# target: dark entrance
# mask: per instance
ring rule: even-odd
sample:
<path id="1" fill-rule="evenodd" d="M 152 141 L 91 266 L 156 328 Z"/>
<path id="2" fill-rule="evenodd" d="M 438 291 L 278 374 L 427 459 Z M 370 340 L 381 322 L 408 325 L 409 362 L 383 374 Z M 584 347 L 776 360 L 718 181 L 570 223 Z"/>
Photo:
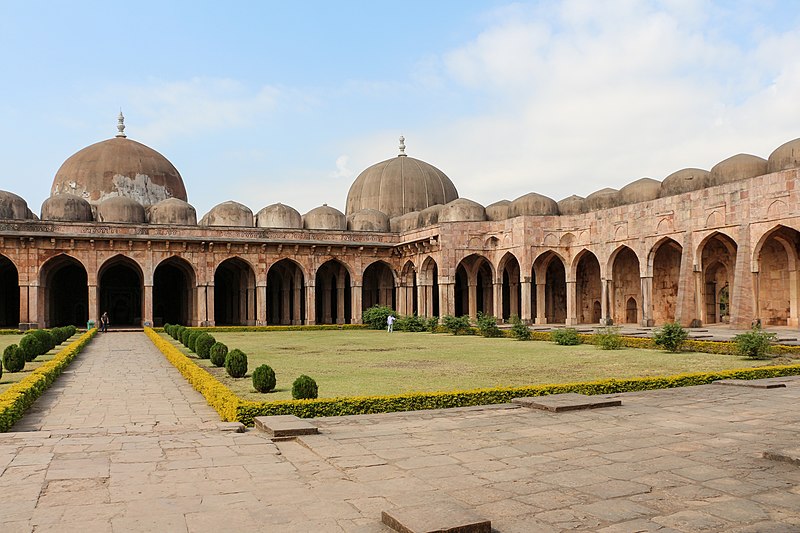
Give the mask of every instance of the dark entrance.
<path id="1" fill-rule="evenodd" d="M 100 291 L 98 316 L 107 311 L 112 326 L 140 326 L 142 322 L 142 277 L 138 267 L 126 258 L 121 258 L 104 267 L 101 271 L 99 279 L 99 285 Z"/>
<path id="2" fill-rule="evenodd" d="M 75 259 L 65 256 L 59 256 L 50 260 L 42 267 L 42 281 L 44 286 L 39 288 L 45 293 L 44 300 L 46 307 L 47 327 L 59 327 L 69 325 L 85 327 L 87 323 L 89 314 L 88 305 L 88 293 L 87 274 L 83 266 Z"/>
<path id="3" fill-rule="evenodd" d="M 352 314 L 351 305 L 351 286 L 350 275 L 344 265 L 334 260 L 330 260 L 320 267 L 316 275 L 315 292 L 316 320 L 318 324 L 336 324 L 350 323 Z"/>
<path id="4" fill-rule="evenodd" d="M 305 316 L 305 289 L 303 273 L 298 265 L 289 259 L 281 259 L 269 269 L 267 277 L 267 324 L 295 325 L 303 324 Z"/>
<path id="5" fill-rule="evenodd" d="M 20 321 L 20 295 L 17 269 L 9 259 L 0 254 L 0 328 L 18 328 Z"/>
<path id="6" fill-rule="evenodd" d="M 172 257 L 159 264 L 154 273 L 153 286 L 153 321 L 155 326 L 162 326 L 166 323 L 187 325 L 192 325 L 194 293 L 194 276 L 190 267 L 184 260 Z"/>

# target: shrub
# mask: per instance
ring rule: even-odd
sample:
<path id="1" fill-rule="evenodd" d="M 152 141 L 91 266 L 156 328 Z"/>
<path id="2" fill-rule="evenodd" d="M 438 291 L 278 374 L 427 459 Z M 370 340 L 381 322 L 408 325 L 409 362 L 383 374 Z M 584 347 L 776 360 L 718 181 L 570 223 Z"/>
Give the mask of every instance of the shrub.
<path id="1" fill-rule="evenodd" d="M 179 342 L 182 342 L 182 338 L 183 332 L 187 329 L 185 326 L 179 325 L 174 328 L 173 329 L 173 335 L 172 333 L 173 338 Z"/>
<path id="2" fill-rule="evenodd" d="M 209 359 L 210 355 L 210 349 L 216 342 L 214 337 L 207 333 L 203 332 L 197 338 L 195 342 L 195 351 L 200 359 Z"/>
<path id="3" fill-rule="evenodd" d="M 497 325 L 497 317 L 479 312 L 477 316 L 477 325 L 480 334 L 485 337 L 498 337 L 502 335 L 501 331 Z"/>
<path id="4" fill-rule="evenodd" d="M 19 342 L 19 347 L 23 352 L 25 361 L 28 362 L 33 361 L 35 358 L 43 353 L 43 346 L 39 339 L 34 335 L 30 334 L 25 334 Z"/>
<path id="5" fill-rule="evenodd" d="M 217 367 L 221 367 L 224 366 L 227 354 L 228 354 L 228 348 L 224 343 L 216 342 L 211 346 L 210 351 L 210 359 L 212 364 Z"/>
<path id="6" fill-rule="evenodd" d="M 469 317 L 465 316 L 457 317 L 447 315 L 442 318 L 442 325 L 447 331 L 454 335 L 464 334 L 468 332 L 470 329 Z"/>
<path id="7" fill-rule="evenodd" d="M 272 391 L 276 385 L 276 378 L 274 370 L 270 366 L 263 364 L 258 367 L 253 371 L 252 378 L 254 389 L 261 393 L 266 393 Z"/>
<path id="8" fill-rule="evenodd" d="M 26 361 L 25 358 L 25 354 L 15 343 L 6 347 L 4 351 L 2 361 L 3 365 L 8 372 L 13 373 L 21 371 L 24 367 Z"/>
<path id="9" fill-rule="evenodd" d="M 196 353 L 196 342 L 199 337 L 206 333 L 194 330 L 190 332 L 188 336 L 188 340 L 186 345 L 191 351 Z"/>
<path id="10" fill-rule="evenodd" d="M 183 345 L 188 347 L 189 337 L 192 332 L 193 331 L 187 328 L 184 328 L 181 332 L 180 341 Z"/>
<path id="11" fill-rule="evenodd" d="M 172 327 L 173 326 L 169 323 L 165 323 L 163 327 L 164 331 L 168 334 Z"/>
<path id="12" fill-rule="evenodd" d="M 527 325 L 523 323 L 519 316 L 513 315 L 509 318 L 512 324 L 511 331 L 511 336 L 517 340 L 526 341 L 531 340 L 532 336 L 531 331 Z"/>
<path id="13" fill-rule="evenodd" d="M 387 325 L 387 320 L 388 316 L 394 314 L 394 311 L 388 306 L 375 305 L 362 312 L 362 322 L 367 325 L 372 329 L 384 329 Z"/>
<path id="14" fill-rule="evenodd" d="M 615 350 L 623 348 L 623 339 L 619 332 L 619 327 L 607 326 L 600 329 L 596 336 L 597 340 L 596 345 L 605 350 Z"/>
<path id="15" fill-rule="evenodd" d="M 767 332 L 762 330 L 756 326 L 749 332 L 737 335 L 733 339 L 735 344 L 736 354 L 745 357 L 752 359 L 768 359 L 771 357 L 769 353 L 770 347 L 776 338 L 776 334 Z"/>
<path id="16" fill-rule="evenodd" d="M 227 355 L 225 361 L 225 369 L 230 376 L 234 378 L 240 378 L 246 376 L 248 362 L 247 357 L 241 350 L 233 349 Z"/>
<path id="17" fill-rule="evenodd" d="M 688 338 L 688 333 L 678 322 L 672 322 L 664 325 L 661 329 L 656 331 L 654 335 L 654 340 L 655 344 L 670 352 L 680 352 L 685 342 Z"/>
<path id="18" fill-rule="evenodd" d="M 578 345 L 582 343 L 580 338 L 576 329 L 572 328 L 559 328 L 551 332 L 551 340 L 558 345 Z"/>
<path id="19" fill-rule="evenodd" d="M 68 338 L 73 336 L 76 334 L 77 330 L 76 326 L 72 325 L 68 325 L 70 326 L 66 326 L 69 335 Z"/>
<path id="20" fill-rule="evenodd" d="M 416 315 L 409 315 L 407 316 L 402 316 L 398 318 L 395 324 L 394 329 L 398 331 L 411 332 L 419 332 L 426 331 L 427 327 L 426 319 L 423 318 Z"/>
<path id="21" fill-rule="evenodd" d="M 293 382 L 292 389 L 292 397 L 295 399 L 316 399 L 318 396 L 318 386 L 314 379 L 306 375 L 301 375 Z"/>
<path id="22" fill-rule="evenodd" d="M 439 317 L 431 317 L 427 319 L 426 324 L 426 330 L 432 333 L 436 332 L 439 325 Z"/>
<path id="23" fill-rule="evenodd" d="M 42 347 L 42 351 L 37 355 L 42 355 L 46 353 L 55 347 L 57 343 L 55 338 L 49 330 L 41 329 L 36 329 L 34 330 L 30 330 L 28 334 L 34 335 L 40 342 Z"/>

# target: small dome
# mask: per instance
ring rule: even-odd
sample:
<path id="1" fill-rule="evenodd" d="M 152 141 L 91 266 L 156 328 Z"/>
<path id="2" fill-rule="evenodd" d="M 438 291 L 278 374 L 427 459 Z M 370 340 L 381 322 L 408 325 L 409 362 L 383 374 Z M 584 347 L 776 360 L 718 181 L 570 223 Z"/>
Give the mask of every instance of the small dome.
<path id="1" fill-rule="evenodd" d="M 338 210 L 325 204 L 322 206 L 318 207 L 310 211 L 303 216 L 303 227 L 307 229 L 326 230 L 347 230 L 347 223 L 345 215 Z"/>
<path id="2" fill-rule="evenodd" d="M 460 198 L 445 204 L 439 215 L 439 222 L 455 222 L 482 221 L 486 219 L 485 208 L 476 202 L 464 198 Z"/>
<path id="3" fill-rule="evenodd" d="M 675 172 L 666 177 L 661 184 L 660 197 L 665 197 L 680 194 L 697 190 L 707 187 L 710 173 L 706 170 L 694 168 L 687 168 Z"/>
<path id="4" fill-rule="evenodd" d="M 250 227 L 254 227 L 254 218 L 251 210 L 246 206 L 240 203 L 233 201 L 226 201 L 215 206 L 202 218 L 200 224 L 206 226 Z"/>
<path id="5" fill-rule="evenodd" d="M 420 213 L 416 211 L 408 213 L 392 218 L 390 222 L 391 231 L 400 233 L 413 230 L 421 227 Z"/>
<path id="6" fill-rule="evenodd" d="M 89 222 L 93 220 L 93 217 L 91 205 L 84 199 L 72 194 L 60 194 L 60 195 L 48 198 L 43 203 L 41 209 L 41 220 L 84 222 Z"/>
<path id="7" fill-rule="evenodd" d="M 346 210 L 347 216 L 363 209 L 374 209 L 384 212 L 391 218 L 413 211 L 419 211 L 436 204 L 444 204 L 458 198 L 457 190 L 451 181 L 441 170 L 423 161 L 405 155 L 404 138 L 401 138 L 400 153 L 397 157 L 373 165 L 361 172 L 352 185 L 347 195 Z"/>
<path id="8" fill-rule="evenodd" d="M 299 212 L 291 207 L 280 203 L 276 203 L 263 208 L 256 215 L 256 227 L 273 228 L 302 229 L 302 218 Z"/>
<path id="9" fill-rule="evenodd" d="M 485 208 L 486 216 L 487 220 L 494 221 L 504 220 L 509 218 L 509 208 L 512 203 L 508 200 L 501 200 L 491 204 Z"/>
<path id="10" fill-rule="evenodd" d="M 348 216 L 348 229 L 354 231 L 363 231 L 388 232 L 390 227 L 388 216 L 384 213 L 373 209 L 365 209 Z"/>
<path id="11" fill-rule="evenodd" d="M 539 216 L 558 215 L 558 206 L 556 202 L 550 198 L 536 193 L 532 192 L 518 198 L 511 202 L 508 214 L 509 218 L 526 215 L 535 216 Z"/>
<path id="12" fill-rule="evenodd" d="M 619 191 L 612 188 L 604 188 L 589 195 L 586 199 L 587 210 L 592 211 L 606 209 L 615 207 L 620 205 Z"/>
<path id="13" fill-rule="evenodd" d="M 783 170 L 794 169 L 800 167 L 800 139 L 795 139 L 784 144 L 774 150 L 768 159 L 768 173 L 778 172 Z"/>
<path id="14" fill-rule="evenodd" d="M 720 185 L 763 175 L 767 173 L 767 161 L 762 158 L 753 155 L 745 154 L 738 154 L 722 161 L 714 166 L 710 171 L 709 180 L 709 186 L 713 186 Z"/>
<path id="15" fill-rule="evenodd" d="M 441 211 L 444 206 L 440 204 L 436 204 L 425 209 L 419 212 L 419 221 L 420 227 L 428 226 L 437 224 L 439 220 L 439 215 Z"/>
<path id="16" fill-rule="evenodd" d="M 15 220 L 21 220 L 34 218 L 28 207 L 26 202 L 24 199 L 13 193 L 5 191 L 0 191 L 0 219 Z"/>
<path id="17" fill-rule="evenodd" d="M 149 213 L 150 224 L 175 225 L 192 226 L 197 225 L 196 211 L 194 207 L 182 200 L 175 198 L 170 198 L 157 203 L 151 207 Z"/>
<path id="18" fill-rule="evenodd" d="M 120 196 L 113 196 L 101 202 L 97 208 L 97 222 L 110 222 L 131 223 L 140 224 L 145 222 L 145 211 L 143 206 L 131 198 Z"/>
<path id="19" fill-rule="evenodd" d="M 653 200 L 658 198 L 661 190 L 661 182 L 647 177 L 643 177 L 623 187 L 619 192 L 621 205 L 625 205 L 649 201 Z"/>
<path id="20" fill-rule="evenodd" d="M 573 215 L 586 213 L 588 209 L 584 198 L 576 195 L 572 195 L 557 202 L 560 215 Z"/>

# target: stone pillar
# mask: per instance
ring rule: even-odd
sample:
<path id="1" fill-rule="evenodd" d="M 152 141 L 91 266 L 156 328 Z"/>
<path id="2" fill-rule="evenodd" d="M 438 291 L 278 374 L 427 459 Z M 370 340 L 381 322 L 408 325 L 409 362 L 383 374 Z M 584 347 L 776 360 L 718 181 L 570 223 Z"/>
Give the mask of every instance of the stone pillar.
<path id="1" fill-rule="evenodd" d="M 692 321 L 694 326 L 700 327 L 706 320 L 706 312 L 704 308 L 705 299 L 704 292 L 705 287 L 704 286 L 703 274 L 699 266 L 697 266 L 694 272 L 694 277 L 695 303 L 696 321 Z"/>
<path id="2" fill-rule="evenodd" d="M 346 323 L 345 314 L 345 293 L 344 276 L 340 274 L 336 281 L 336 293 L 337 315 L 337 324 L 342 324 Z M 351 301 L 352 304 L 352 298 Z"/>
<path id="3" fill-rule="evenodd" d="M 477 283 L 473 281 L 470 281 L 468 287 L 468 314 L 471 319 L 474 320 L 477 318 Z"/>
<path id="4" fill-rule="evenodd" d="M 362 284 L 355 282 L 351 284 L 351 311 L 352 315 L 351 319 L 351 323 L 358 324 L 362 323 L 362 309 L 363 305 L 362 300 Z"/>
<path id="5" fill-rule="evenodd" d="M 442 280 L 439 284 L 439 288 L 440 298 L 439 297 L 440 313 L 442 316 L 449 315 L 455 315 L 455 283 Z"/>
<path id="6" fill-rule="evenodd" d="M 144 288 L 143 300 L 143 307 L 144 307 L 142 315 L 143 318 L 142 323 L 143 327 L 145 325 L 153 326 L 153 284 L 145 284 L 143 288 Z"/>
<path id="7" fill-rule="evenodd" d="M 601 316 L 600 325 L 607 326 L 613 323 L 611 319 L 609 305 L 609 280 L 601 278 Z"/>
<path id="8" fill-rule="evenodd" d="M 798 317 L 798 288 L 800 285 L 798 281 L 798 270 L 791 270 L 789 273 L 790 297 L 790 312 L 787 325 L 796 328 L 800 325 L 800 321 Z"/>
<path id="9" fill-rule="evenodd" d="M 408 310 L 408 305 L 407 288 L 402 280 L 398 290 L 397 307 L 397 312 L 403 315 L 409 315 L 413 314 Z"/>
<path id="10" fill-rule="evenodd" d="M 490 314 L 498 318 L 502 319 L 503 301 L 502 295 L 503 295 L 502 287 L 502 282 L 498 283 L 496 282 L 492 284 L 492 290 L 493 302 L 492 311 Z"/>
<path id="11" fill-rule="evenodd" d="M 306 288 L 306 307 L 305 305 L 306 313 L 306 324 L 311 325 L 316 325 L 316 294 L 314 281 L 310 281 Z"/>
<path id="12" fill-rule="evenodd" d="M 19 304 L 20 302 L 19 311 L 19 330 L 27 329 L 30 322 L 29 315 L 29 287 L 26 285 L 19 284 Z"/>
<path id="13" fill-rule="evenodd" d="M 650 327 L 654 326 L 653 309 L 653 280 L 652 276 L 646 276 L 641 278 L 642 302 L 642 315 L 640 324 L 646 327 Z"/>
<path id="14" fill-rule="evenodd" d="M 291 324 L 290 313 L 290 303 L 291 299 L 290 288 L 288 284 L 284 283 L 281 288 L 280 294 L 279 296 L 281 301 L 280 306 L 281 311 L 280 324 Z"/>
<path id="15" fill-rule="evenodd" d="M 691 251 L 692 247 L 691 240 L 687 238 L 684 242 L 682 250 L 679 272 L 678 288 L 675 315 L 675 321 L 684 326 L 690 326 L 695 319 L 700 320 L 700 315 L 696 314 L 697 306 L 695 302 L 696 293 L 695 288 L 695 275 L 693 272 L 693 256 Z"/>
<path id="16" fill-rule="evenodd" d="M 215 285 L 213 283 L 206 285 L 206 299 L 208 322 L 209 326 L 213 326 L 216 324 L 215 319 Z"/>
<path id="17" fill-rule="evenodd" d="M 293 288 L 294 294 L 293 300 L 294 304 L 293 313 L 293 325 L 298 325 L 302 324 L 303 317 L 301 315 L 301 302 L 303 297 L 302 292 L 302 276 L 299 270 L 295 273 L 294 280 L 294 284 Z"/>
<path id="18" fill-rule="evenodd" d="M 519 300 L 520 296 L 519 282 L 515 280 L 509 282 L 509 314 L 520 316 L 520 304 Z"/>
<path id="19" fill-rule="evenodd" d="M 431 288 L 425 285 L 418 284 L 416 288 L 417 292 L 418 310 L 418 315 L 427 317 L 432 315 L 430 310 L 429 312 L 429 301 L 428 294 Z M 432 301 L 431 306 L 432 308 Z"/>
<path id="20" fill-rule="evenodd" d="M 537 301 L 536 308 L 536 313 L 535 324 L 547 324 L 546 311 L 546 284 L 536 282 L 536 297 Z"/>
<path id="21" fill-rule="evenodd" d="M 267 296 L 267 289 L 266 284 L 261 284 L 256 286 L 256 309 L 257 313 L 256 322 L 257 325 L 267 325 L 267 311 L 268 307 Z"/>
<path id="22" fill-rule="evenodd" d="M 322 293 L 322 302 L 323 308 L 321 317 L 322 319 L 322 323 L 328 324 L 332 322 L 331 307 L 332 291 L 332 287 L 328 286 L 331 284 L 323 284 L 324 289 Z"/>
<path id="23" fill-rule="evenodd" d="M 577 311 L 577 302 L 576 281 L 567 281 L 566 284 L 566 315 L 565 325 L 574 325 L 578 324 Z"/>
<path id="24" fill-rule="evenodd" d="M 196 316 L 190 319 L 191 323 L 186 325 L 189 326 L 195 325 L 202 326 L 208 325 L 207 324 L 206 290 L 208 288 L 204 285 L 198 285 L 195 290 L 197 303 L 196 310 Z"/>
<path id="25" fill-rule="evenodd" d="M 730 324 L 742 327 L 749 327 L 753 319 L 758 313 L 757 309 L 754 309 L 752 296 L 753 292 L 751 270 L 751 255 L 749 226 L 744 225 L 739 228 L 737 243 L 738 243 L 733 280 L 730 292 Z"/>
<path id="26" fill-rule="evenodd" d="M 97 285 L 88 284 L 87 288 L 88 292 L 88 317 L 90 321 L 94 320 L 95 324 L 99 324 L 99 318 L 100 314 L 98 308 L 99 303 L 98 301 L 99 293 L 99 289 Z"/>
<path id="27" fill-rule="evenodd" d="M 760 275 L 758 271 L 752 273 L 753 281 L 753 299 L 754 303 L 755 315 L 754 319 L 760 319 L 760 314 L 761 310 L 760 303 Z M 792 305 L 791 296 L 790 297 L 790 314 L 789 321 L 790 321 L 794 310 Z M 793 272 L 790 271 L 790 288 L 792 284 L 791 279 Z M 786 325 L 791 325 L 791 321 L 790 323 Z"/>
<path id="28" fill-rule="evenodd" d="M 43 327 L 48 318 L 44 313 L 44 306 L 39 306 L 39 301 L 40 295 L 43 299 L 46 295 L 46 291 L 40 289 L 39 284 L 34 283 L 28 286 L 27 304 L 28 306 L 27 315 L 29 327 Z"/>
<path id="29" fill-rule="evenodd" d="M 532 319 L 531 300 L 532 296 L 531 291 L 532 287 L 530 278 L 525 278 L 521 283 L 521 303 L 519 317 L 526 324 L 530 324 Z"/>

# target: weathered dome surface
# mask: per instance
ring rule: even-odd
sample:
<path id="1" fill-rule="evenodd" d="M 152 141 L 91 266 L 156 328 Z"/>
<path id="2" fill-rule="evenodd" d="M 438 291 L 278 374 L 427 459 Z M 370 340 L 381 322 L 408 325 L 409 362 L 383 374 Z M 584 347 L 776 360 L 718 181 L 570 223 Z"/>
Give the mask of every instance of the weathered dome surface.
<path id="1" fill-rule="evenodd" d="M 436 204 L 445 204 L 459 197 L 457 191 L 451 180 L 441 171 L 428 163 L 402 154 L 371 166 L 359 175 L 351 186 L 347 196 L 346 211 L 348 215 L 364 209 L 374 209 L 384 212 L 391 218 L 413 211 L 419 211 Z"/>
<path id="2" fill-rule="evenodd" d="M 768 159 L 768 173 L 778 172 L 783 170 L 794 169 L 800 167 L 800 138 L 788 142 L 775 149 L 770 155 Z"/>
<path id="3" fill-rule="evenodd" d="M 591 211 L 612 208 L 620 205 L 620 200 L 619 191 L 612 188 L 605 188 L 591 194 L 585 199 L 587 210 Z"/>
<path id="4" fill-rule="evenodd" d="M 17 195 L 7 191 L 0 191 L 0 219 L 15 220 L 33 219 L 33 215 L 29 209 L 25 200 Z"/>
<path id="5" fill-rule="evenodd" d="M 299 229 L 303 227 L 302 222 L 302 218 L 299 212 L 291 207 L 280 203 L 276 203 L 263 208 L 256 214 L 256 227 Z"/>
<path id="6" fill-rule="evenodd" d="M 708 185 L 713 186 L 720 185 L 763 175 L 767 173 L 767 161 L 763 158 L 748 154 L 738 154 L 722 161 L 716 164 L 710 171 Z"/>
<path id="7" fill-rule="evenodd" d="M 619 191 L 620 201 L 623 205 L 633 204 L 636 203 L 650 201 L 658 198 L 661 190 L 661 182 L 651 178 L 645 177 L 637 180 L 625 186 Z"/>
<path id="8" fill-rule="evenodd" d="M 112 196 L 125 196 L 133 199 L 142 205 L 149 206 L 171 197 L 187 200 L 186 190 L 182 179 L 176 168 L 160 153 L 142 144 L 124 137 L 115 137 L 89 146 L 79 151 L 67 159 L 57 171 L 51 190 L 51 196 L 67 193 L 82 197 L 95 205 Z"/>
<path id="9" fill-rule="evenodd" d="M 132 198 L 120 196 L 112 196 L 102 201 L 97 208 L 97 222 L 141 223 L 145 223 L 145 212 L 144 207 Z"/>
<path id="10" fill-rule="evenodd" d="M 421 227 L 420 212 L 415 211 L 408 213 L 390 219 L 390 227 L 392 232 L 404 232 L 413 230 Z"/>
<path id="11" fill-rule="evenodd" d="M 509 207 L 512 201 L 506 200 L 500 200 L 485 207 L 486 218 L 487 220 L 494 221 L 504 220 L 509 218 Z"/>
<path id="12" fill-rule="evenodd" d="M 151 207 L 149 213 L 150 224 L 179 225 L 184 225 L 186 226 L 197 225 L 197 218 L 195 208 L 186 202 L 176 198 L 169 198 L 158 203 Z"/>
<path id="13" fill-rule="evenodd" d="M 445 204 L 439 215 L 439 222 L 455 222 L 478 221 L 482 221 L 486 219 L 485 208 L 476 202 L 464 198 L 460 198 Z"/>
<path id="14" fill-rule="evenodd" d="M 303 216 L 303 227 L 307 229 L 328 230 L 347 230 L 347 223 L 345 215 L 340 211 L 323 203 L 323 206 L 315 208 L 310 211 Z"/>
<path id="15" fill-rule="evenodd" d="M 364 209 L 353 214 L 347 217 L 348 221 L 348 229 L 354 231 L 365 231 L 388 232 L 390 227 L 389 218 L 385 213 L 372 209 Z"/>
<path id="16" fill-rule="evenodd" d="M 226 201 L 215 206 L 206 214 L 202 218 L 200 224 L 206 226 L 254 227 L 254 219 L 252 211 L 246 206 L 240 203 L 233 201 Z"/>
<path id="17" fill-rule="evenodd" d="M 84 199 L 75 195 L 69 194 L 60 194 L 60 195 L 46 199 L 41 206 L 41 219 L 46 220 L 59 221 L 88 222 L 92 221 L 93 217 L 91 205 Z"/>
<path id="18" fill-rule="evenodd" d="M 539 216 L 558 215 L 558 204 L 552 199 L 537 193 L 531 192 L 520 197 L 511 202 L 509 208 L 508 217 L 510 218 L 527 215 L 532 216 Z"/>
<path id="19" fill-rule="evenodd" d="M 576 195 L 572 195 L 557 202 L 560 215 L 573 215 L 586 213 L 587 211 L 586 199 Z"/>
<path id="20" fill-rule="evenodd" d="M 665 178 L 661 183 L 660 197 L 665 197 L 680 194 L 697 190 L 707 187 L 709 179 L 709 171 L 696 168 L 687 168 L 676 171 Z"/>
<path id="21" fill-rule="evenodd" d="M 436 204 L 425 209 L 419 212 L 419 221 L 420 227 L 428 226 L 433 225 L 438 223 L 439 219 L 439 215 L 441 211 L 444 206 L 440 204 Z"/>

